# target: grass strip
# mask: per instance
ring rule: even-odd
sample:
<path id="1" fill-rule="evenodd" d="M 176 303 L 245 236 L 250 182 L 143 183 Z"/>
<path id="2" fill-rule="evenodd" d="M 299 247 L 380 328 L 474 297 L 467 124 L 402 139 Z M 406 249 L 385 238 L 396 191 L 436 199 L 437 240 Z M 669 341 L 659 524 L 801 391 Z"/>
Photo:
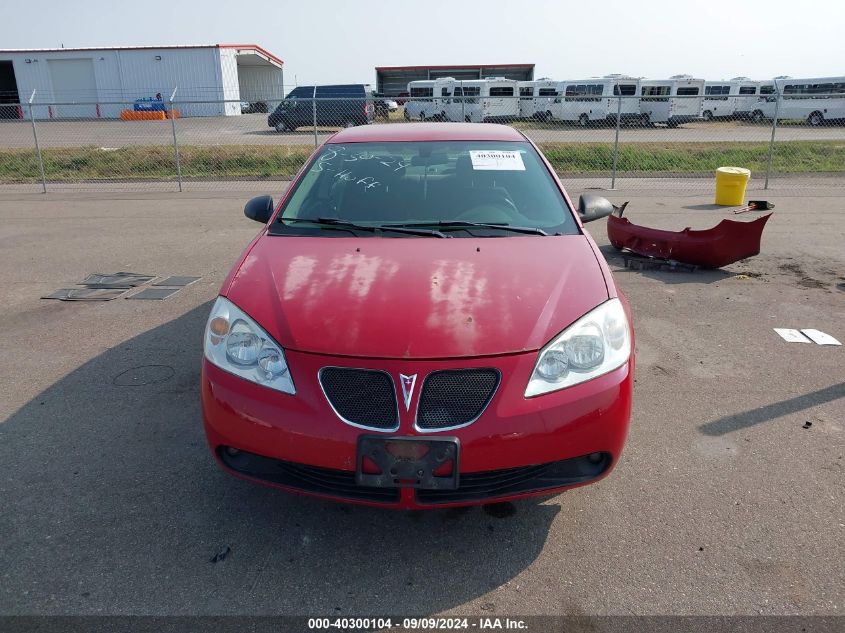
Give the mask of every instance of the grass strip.
<path id="1" fill-rule="evenodd" d="M 175 162 L 172 148 L 168 146 L 127 146 L 119 148 L 75 147 L 42 149 L 47 179 L 54 182 L 152 180 L 175 180 Z M 757 174 L 766 170 L 768 143 L 700 143 L 667 142 L 663 143 L 628 143 L 620 145 L 617 169 L 620 174 L 686 174 L 711 172 L 720 166 L 729 165 L 747 167 Z M 284 178 L 293 176 L 309 156 L 311 148 L 307 146 L 285 145 L 220 145 L 216 146 L 185 146 L 180 148 L 182 175 L 186 178 L 217 180 L 245 178 Z M 773 173 L 845 173 L 845 141 L 785 141 L 776 143 L 773 158 Z M 540 143 L 541 148 L 559 174 L 609 172 L 613 163 L 613 145 L 609 143 Z M 28 149 L 0 149 L 0 184 L 38 182 L 39 172 L 35 151 Z"/>

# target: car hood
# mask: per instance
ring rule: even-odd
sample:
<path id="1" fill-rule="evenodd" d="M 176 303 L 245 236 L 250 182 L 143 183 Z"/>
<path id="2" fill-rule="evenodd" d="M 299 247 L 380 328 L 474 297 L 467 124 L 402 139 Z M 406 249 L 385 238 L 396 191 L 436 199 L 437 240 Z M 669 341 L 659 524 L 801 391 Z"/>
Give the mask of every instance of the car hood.
<path id="1" fill-rule="evenodd" d="M 500 238 L 337 238 L 264 236 L 258 239 L 225 291 L 227 297 L 258 322 L 283 348 L 331 355 L 390 358 L 447 358 L 514 353 L 539 349 L 572 322 L 608 298 L 607 285 L 587 237 L 581 235 L 543 237 L 527 236 Z"/>

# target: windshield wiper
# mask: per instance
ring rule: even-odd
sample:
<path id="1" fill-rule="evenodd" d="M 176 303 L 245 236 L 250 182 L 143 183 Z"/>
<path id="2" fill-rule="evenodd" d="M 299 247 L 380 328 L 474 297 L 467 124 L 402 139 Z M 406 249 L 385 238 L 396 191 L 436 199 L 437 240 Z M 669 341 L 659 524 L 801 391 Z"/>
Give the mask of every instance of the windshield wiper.
<path id="1" fill-rule="evenodd" d="M 287 218 L 281 217 L 278 221 L 282 223 L 309 223 L 318 225 L 327 228 L 334 228 L 340 230 L 347 230 L 351 232 L 358 231 L 374 232 L 386 231 L 423 236 L 432 236 L 440 238 L 446 238 L 450 237 L 439 231 L 422 228 L 416 228 L 412 226 L 386 225 L 363 225 L 341 220 L 336 218 L 321 217 L 316 219 L 298 218 Z"/>
<path id="2" fill-rule="evenodd" d="M 435 226 L 439 229 L 484 228 L 502 230 L 520 233 L 543 235 L 548 237 L 549 233 L 537 227 L 530 227 L 516 226 L 505 223 L 483 223 L 460 221 L 438 221 L 434 222 L 427 222 L 399 224 L 382 225 L 386 227 L 396 227 L 400 228 L 405 227 L 409 228 L 418 227 Z"/>

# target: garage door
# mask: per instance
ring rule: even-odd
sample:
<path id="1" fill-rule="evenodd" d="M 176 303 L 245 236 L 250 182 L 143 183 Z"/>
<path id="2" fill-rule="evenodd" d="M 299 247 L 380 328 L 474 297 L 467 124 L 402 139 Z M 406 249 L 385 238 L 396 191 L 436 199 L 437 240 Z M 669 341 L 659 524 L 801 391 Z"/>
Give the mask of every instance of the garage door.
<path id="1" fill-rule="evenodd" d="M 96 110 L 97 88 L 92 58 L 86 59 L 75 59 L 47 60 L 52 83 L 54 100 L 58 104 L 53 109 L 53 116 L 59 118 L 91 118 L 96 117 Z M 67 105 L 75 103 L 81 105 Z"/>

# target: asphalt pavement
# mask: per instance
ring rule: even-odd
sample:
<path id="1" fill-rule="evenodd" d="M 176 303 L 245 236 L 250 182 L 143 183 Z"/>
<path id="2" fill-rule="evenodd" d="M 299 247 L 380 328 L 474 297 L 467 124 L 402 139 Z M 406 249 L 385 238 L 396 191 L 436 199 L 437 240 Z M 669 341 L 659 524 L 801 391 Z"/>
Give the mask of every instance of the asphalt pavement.
<path id="1" fill-rule="evenodd" d="M 827 194 L 780 190 L 768 196 L 777 205 L 758 256 L 717 271 L 676 272 L 626 269 L 622 257 L 607 245 L 603 220 L 590 225 L 633 309 L 637 341 L 635 404 L 628 443 L 618 468 L 604 481 L 554 497 L 500 508 L 405 513 L 326 503 L 246 483 L 219 471 L 208 451 L 201 426 L 198 389 L 202 332 L 211 303 L 231 264 L 259 228 L 241 214 L 244 200 L 269 186 L 241 184 L 237 191 L 113 194 L 32 194 L 0 190 L 0 391 L 0 614 L 297 614 L 301 615 L 458 614 L 696 614 L 841 614 L 845 606 L 845 486 L 845 348 L 784 342 L 771 328 L 818 328 L 845 342 L 845 210 L 840 188 Z M 38 297 L 78 282 L 90 273 L 114 271 L 202 277 L 166 301 L 58 302 Z M 626 214 L 633 222 L 670 229 L 710 227 L 732 213 L 712 206 L 710 195 L 638 189 L 635 194 L 608 192 L 614 203 L 632 197 Z"/>
<path id="2" fill-rule="evenodd" d="M 111 148 L 139 145 L 169 145 L 173 142 L 171 121 L 69 120 L 37 120 L 39 141 L 42 148 L 91 146 Z M 221 117 L 195 117 L 177 120 L 176 127 L 180 145 L 293 145 L 314 146 L 313 128 L 299 128 L 296 132 L 279 133 L 268 126 L 266 113 Z M 713 121 L 686 123 L 672 129 L 662 126 L 644 128 L 622 127 L 619 140 L 624 143 L 642 143 L 691 142 L 700 143 L 751 142 L 768 143 L 771 137 L 771 123 L 753 124 L 747 122 Z M 585 128 L 569 123 L 540 124 L 527 122 L 518 124 L 533 141 L 540 142 L 581 142 L 614 143 L 615 128 L 607 125 Z M 811 140 L 845 140 L 845 125 L 833 124 L 815 128 L 805 125 L 781 124 L 777 132 L 778 141 Z M 33 134 L 31 121 L 0 121 L 0 148 L 33 148 Z M 338 128 L 318 128 L 318 139 L 320 143 Z"/>

